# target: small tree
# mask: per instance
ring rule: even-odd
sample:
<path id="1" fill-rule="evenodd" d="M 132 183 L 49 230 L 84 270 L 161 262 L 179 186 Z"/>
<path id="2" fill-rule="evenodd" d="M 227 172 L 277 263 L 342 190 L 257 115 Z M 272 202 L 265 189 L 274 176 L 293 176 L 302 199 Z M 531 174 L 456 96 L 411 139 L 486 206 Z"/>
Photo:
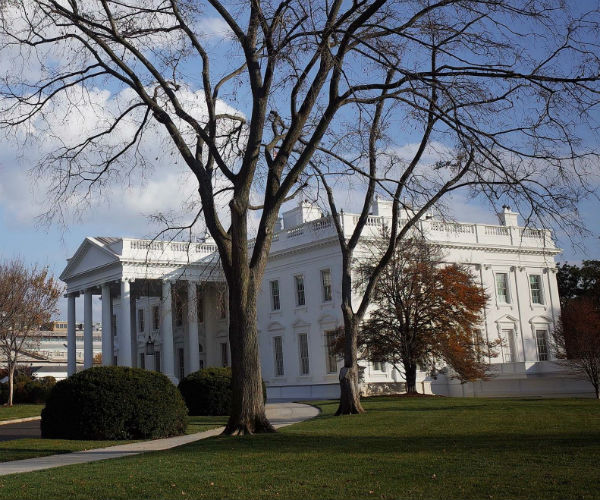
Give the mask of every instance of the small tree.
<path id="1" fill-rule="evenodd" d="M 556 357 L 566 366 L 583 378 L 589 380 L 594 387 L 596 398 L 600 400 L 600 307 L 596 298 L 588 296 L 583 296 L 568 301 L 563 307 L 560 319 L 557 326 L 552 333 L 553 343 Z"/>
<path id="2" fill-rule="evenodd" d="M 20 260 L 14 260 L 0 264 L 0 351 L 8 372 L 9 382 L 8 406 L 12 406 L 13 402 L 14 382 L 15 369 L 20 358 L 24 352 L 33 348 L 39 341 L 40 325 L 49 320 L 51 316 L 56 310 L 56 306 L 62 289 L 46 269 L 40 269 L 36 266 L 28 267 Z"/>
<path id="3" fill-rule="evenodd" d="M 488 366 L 483 355 L 492 356 L 494 345 L 487 344 L 479 333 L 481 314 L 487 302 L 487 295 L 466 269 L 457 265 L 441 265 L 442 256 L 439 248 L 431 245 L 422 238 L 414 236 L 404 242 L 396 249 L 390 262 L 383 270 L 373 294 L 374 309 L 360 331 L 359 342 L 368 358 L 378 361 L 389 361 L 405 376 L 407 393 L 416 393 L 416 378 L 417 364 L 435 369 L 437 361 L 443 361 L 455 371 L 462 382 L 485 378 Z M 368 260 L 360 271 L 370 273 Z"/>
<path id="4" fill-rule="evenodd" d="M 577 297 L 586 296 L 600 298 L 600 260 L 583 260 L 581 266 L 564 263 L 558 265 L 557 279 L 561 306 L 564 307 L 572 299 Z"/>

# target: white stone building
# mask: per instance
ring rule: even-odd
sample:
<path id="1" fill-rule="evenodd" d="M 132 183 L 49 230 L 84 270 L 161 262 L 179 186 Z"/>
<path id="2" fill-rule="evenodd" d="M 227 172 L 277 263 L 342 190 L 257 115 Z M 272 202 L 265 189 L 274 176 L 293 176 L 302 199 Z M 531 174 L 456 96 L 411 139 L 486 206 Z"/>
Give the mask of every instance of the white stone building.
<path id="1" fill-rule="evenodd" d="M 218 262 L 215 244 L 209 240 L 202 243 L 151 241 L 125 238 L 87 237 L 68 263 L 60 278 L 67 283 L 68 306 L 69 374 L 75 371 L 75 299 L 84 296 L 84 367 L 92 365 L 92 295 L 102 295 L 102 363 L 161 370 L 174 381 L 202 367 L 229 365 L 229 356 L 226 290 Z M 447 261 L 469 265 L 491 297 L 481 328 L 487 339 L 501 338 L 506 342 L 499 357 L 491 359 L 495 375 L 492 380 L 461 385 L 444 372 L 433 379 L 423 372 L 419 378 L 420 390 L 449 395 L 513 395 L 592 394 L 585 382 L 570 378 L 553 359 L 548 337 L 560 311 L 554 258 L 559 253 L 548 231 L 519 227 L 516 213 L 506 209 L 500 215 L 500 225 L 449 223 L 429 218 L 418 223 L 424 235 L 441 246 Z M 270 398 L 321 398 L 338 396 L 338 373 L 341 363 L 329 351 L 327 334 L 341 326 L 341 256 L 333 221 L 309 204 L 303 203 L 284 214 L 276 230 L 258 304 L 259 339 L 263 374 Z M 401 376 L 387 364 L 361 362 L 364 366 L 364 388 L 366 392 L 399 387 Z M 379 234 L 382 224 L 389 220 L 390 202 L 378 199 L 369 218 L 364 241 Z M 357 218 L 356 214 L 342 213 L 342 224 L 349 234 Z"/>

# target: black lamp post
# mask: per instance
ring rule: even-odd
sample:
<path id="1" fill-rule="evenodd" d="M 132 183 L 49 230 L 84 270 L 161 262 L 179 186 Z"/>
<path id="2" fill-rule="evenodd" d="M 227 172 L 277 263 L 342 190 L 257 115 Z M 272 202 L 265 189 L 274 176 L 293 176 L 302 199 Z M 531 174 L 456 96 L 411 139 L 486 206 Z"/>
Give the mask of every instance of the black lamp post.
<path id="1" fill-rule="evenodd" d="M 154 345 L 154 341 L 150 338 L 152 337 L 148 337 L 148 340 L 146 344 L 146 355 L 150 355 L 152 356 L 155 354 Z"/>

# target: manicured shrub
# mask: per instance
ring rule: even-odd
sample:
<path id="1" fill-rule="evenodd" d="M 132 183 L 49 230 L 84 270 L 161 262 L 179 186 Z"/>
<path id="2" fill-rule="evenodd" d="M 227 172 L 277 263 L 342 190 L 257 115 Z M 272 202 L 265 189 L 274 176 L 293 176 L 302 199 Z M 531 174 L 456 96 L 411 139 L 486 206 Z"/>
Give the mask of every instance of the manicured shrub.
<path id="1" fill-rule="evenodd" d="M 50 393 L 56 382 L 55 377 L 44 377 L 38 379 L 20 375 L 15 377 L 14 385 L 13 404 L 40 404 L 45 403 Z M 8 399 L 9 386 L 7 382 L 0 385 L 0 404 L 6 403 Z"/>
<path id="2" fill-rule="evenodd" d="M 181 380 L 178 387 L 187 405 L 190 415 L 229 415 L 231 407 L 231 369 L 228 367 L 224 368 L 210 367 L 190 374 Z M 263 396 L 266 402 L 266 389 L 263 381 L 262 387 L 263 391 Z"/>
<path id="3" fill-rule="evenodd" d="M 157 372 L 134 368 L 110 366 L 90 368 L 57 383 L 52 391 L 42 412 L 41 428 L 43 437 L 91 440 L 141 439 L 165 437 L 182 434 L 185 430 L 187 409 L 179 392 L 166 376 Z"/>

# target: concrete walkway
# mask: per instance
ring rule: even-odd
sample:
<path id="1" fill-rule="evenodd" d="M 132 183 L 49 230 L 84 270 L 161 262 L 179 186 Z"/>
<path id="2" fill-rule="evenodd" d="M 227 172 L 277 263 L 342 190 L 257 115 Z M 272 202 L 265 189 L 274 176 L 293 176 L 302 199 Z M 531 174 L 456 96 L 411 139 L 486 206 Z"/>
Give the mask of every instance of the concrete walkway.
<path id="1" fill-rule="evenodd" d="M 225 429 L 221 427 L 195 434 L 127 444 L 95 449 L 78 452 L 40 457 L 9 462 L 0 463 L 0 476 L 46 469 L 69 465 L 85 463 L 108 459 L 137 455 L 144 452 L 165 450 L 218 435 Z M 266 405 L 267 416 L 273 425 L 278 428 L 300 422 L 317 416 L 320 412 L 317 408 L 307 405 L 296 403 L 277 403 Z"/>

